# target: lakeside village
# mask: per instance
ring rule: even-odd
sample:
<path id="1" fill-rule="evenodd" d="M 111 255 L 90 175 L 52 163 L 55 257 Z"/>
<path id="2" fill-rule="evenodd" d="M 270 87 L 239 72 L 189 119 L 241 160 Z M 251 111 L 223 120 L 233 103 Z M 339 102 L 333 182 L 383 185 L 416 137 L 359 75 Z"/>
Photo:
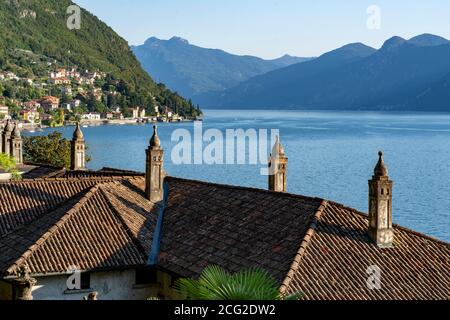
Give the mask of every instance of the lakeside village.
<path id="1" fill-rule="evenodd" d="M 158 105 L 155 98 L 153 98 L 154 103 L 150 111 L 141 106 L 126 108 L 121 107 L 116 103 L 120 98 L 120 94 L 112 88 L 105 90 L 104 85 L 107 73 L 85 70 L 81 72 L 73 68 L 58 68 L 48 73 L 48 77 L 38 79 L 20 77 L 10 71 L 0 71 L 0 122 L 8 120 L 15 120 L 23 130 L 32 130 L 73 124 L 79 122 L 84 126 L 106 124 L 127 124 L 153 122 L 177 122 L 197 120 L 201 119 L 185 117 L 169 106 Z M 45 93 L 42 97 L 22 101 L 15 97 L 15 92 L 8 92 L 17 90 L 17 84 L 32 91 Z"/>

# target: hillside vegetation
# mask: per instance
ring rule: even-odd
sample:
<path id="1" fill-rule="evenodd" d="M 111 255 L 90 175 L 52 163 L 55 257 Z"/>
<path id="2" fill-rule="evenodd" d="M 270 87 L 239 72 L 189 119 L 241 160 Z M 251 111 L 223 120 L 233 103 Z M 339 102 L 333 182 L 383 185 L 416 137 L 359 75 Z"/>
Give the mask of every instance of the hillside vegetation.
<path id="1" fill-rule="evenodd" d="M 145 106 L 150 111 L 153 107 L 153 96 L 158 104 L 179 109 L 180 113 L 193 114 L 197 112 L 191 102 L 187 101 L 177 94 L 167 89 L 164 85 L 155 83 L 152 79 L 141 67 L 139 62 L 131 51 L 126 41 L 119 36 L 109 27 L 93 15 L 83 9 L 81 16 L 81 30 L 70 30 L 67 26 L 67 20 L 69 16 L 66 12 L 68 7 L 74 3 L 68 0 L 1 0 L 0 5 L 0 70 L 11 70 L 21 76 L 42 76 L 42 64 L 29 64 L 28 59 L 17 59 L 17 49 L 29 51 L 34 55 L 47 57 L 54 61 L 55 65 L 76 66 L 81 70 L 101 71 L 110 75 L 108 79 L 125 98 L 125 104 L 130 107 L 137 105 Z"/>

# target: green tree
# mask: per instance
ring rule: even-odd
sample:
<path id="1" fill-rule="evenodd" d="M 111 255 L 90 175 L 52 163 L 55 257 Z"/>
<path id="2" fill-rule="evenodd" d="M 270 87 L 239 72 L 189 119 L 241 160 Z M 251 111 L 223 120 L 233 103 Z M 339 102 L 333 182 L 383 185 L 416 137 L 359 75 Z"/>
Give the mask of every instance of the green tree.
<path id="1" fill-rule="evenodd" d="M 71 148 L 70 141 L 62 137 L 61 132 L 53 132 L 45 136 L 24 137 L 23 144 L 24 160 L 29 163 L 48 165 L 59 167 L 69 168 L 71 163 Z M 90 157 L 86 157 L 86 161 L 90 161 Z"/>
<path id="2" fill-rule="evenodd" d="M 16 168 L 16 164 L 14 159 L 5 154 L 1 153 L 0 154 L 0 169 L 8 173 L 11 173 L 13 181 L 14 180 L 19 180 L 20 178 L 21 177 Z"/>
<path id="3" fill-rule="evenodd" d="M 219 267 L 215 266 L 208 266 L 202 273 L 198 280 L 190 279 L 182 279 L 177 281 L 175 285 L 175 290 L 184 297 L 189 300 L 297 300 L 303 295 L 297 294 L 286 296 L 281 295 L 278 289 L 277 283 L 266 271 L 257 268 L 247 269 L 234 274 L 231 274 Z"/>
<path id="4" fill-rule="evenodd" d="M 52 117 L 52 119 L 49 124 L 52 127 L 56 127 L 64 125 L 65 115 L 64 111 L 61 109 L 57 110 L 48 112 Z"/>

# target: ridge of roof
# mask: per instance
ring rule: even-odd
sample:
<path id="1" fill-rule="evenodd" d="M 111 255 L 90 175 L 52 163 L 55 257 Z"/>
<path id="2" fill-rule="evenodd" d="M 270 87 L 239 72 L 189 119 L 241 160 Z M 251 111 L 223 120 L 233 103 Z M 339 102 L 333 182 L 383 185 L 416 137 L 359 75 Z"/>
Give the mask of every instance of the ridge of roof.
<path id="1" fill-rule="evenodd" d="M 126 173 L 136 175 L 140 175 L 144 176 L 145 174 L 146 173 L 131 170 L 127 170 L 114 168 L 108 167 L 104 167 L 97 172 L 109 172 Z"/>
<path id="2" fill-rule="evenodd" d="M 45 164 L 29 162 L 25 162 L 24 164 L 26 165 L 38 167 L 42 167 L 49 168 L 53 169 L 66 170 L 66 168 L 52 165 L 50 164 Z"/>
<path id="3" fill-rule="evenodd" d="M 41 221 L 53 214 L 54 214 L 60 211 L 64 211 L 67 207 L 71 207 L 71 209 L 62 213 L 61 217 L 42 235 L 16 260 L 12 264 L 6 271 L 6 274 L 10 275 L 15 273 L 18 267 L 48 239 L 57 230 L 76 212 L 81 208 L 92 195 L 98 190 L 98 186 L 94 186 L 88 189 L 65 201 L 65 203 L 52 211 L 27 224 L 23 225 L 4 235 L 0 239 L 4 239 L 13 233 L 17 232 L 33 224 L 37 224 L 37 221 Z"/>
<path id="4" fill-rule="evenodd" d="M 300 247 L 288 272 L 279 289 L 280 293 L 283 294 L 285 293 L 294 275 L 297 271 L 299 269 L 301 260 L 308 246 L 316 231 L 317 225 L 321 218 L 324 211 L 328 205 L 328 200 L 323 200 L 316 212 L 310 224 L 310 226 L 302 240 Z"/>
<path id="5" fill-rule="evenodd" d="M 10 181 L 0 181 L 0 185 L 9 184 L 7 185 L 16 184 L 20 184 L 36 182 L 62 182 L 85 181 L 92 181 L 107 182 L 121 180 L 129 179 L 134 177 L 124 176 L 96 176 L 94 177 L 56 177 L 34 178 L 30 178 L 18 180 Z"/>
<path id="6" fill-rule="evenodd" d="M 233 185 L 223 184 L 210 182 L 199 180 L 180 178 L 171 176 L 167 176 L 166 179 L 183 182 L 190 183 L 196 183 L 208 186 L 213 186 L 230 189 L 251 191 L 268 194 L 282 198 L 294 198 L 306 200 L 312 200 L 325 201 L 325 199 L 317 197 L 308 196 L 297 194 L 277 192 L 271 191 L 269 190 L 252 187 L 237 186 Z"/>
<path id="7" fill-rule="evenodd" d="M 450 246 L 450 243 L 449 243 L 445 241 L 426 234 L 411 229 L 400 225 L 398 224 L 393 223 L 393 228 L 395 228 L 426 239 L 442 244 L 449 246 Z M 334 201 L 328 200 L 328 204 L 331 205 L 335 206 L 342 209 L 353 213 L 368 219 L 368 214 L 362 212 L 358 210 Z"/>
<path id="8" fill-rule="evenodd" d="M 118 181 L 114 181 L 109 183 L 105 184 L 98 185 L 99 189 L 100 192 L 104 195 L 107 202 L 110 206 L 110 207 L 116 216 L 121 222 L 125 227 L 125 230 L 130 237 L 141 251 L 141 253 L 145 255 L 143 256 L 148 256 L 149 254 L 150 253 L 146 251 L 146 249 L 139 239 L 131 230 L 130 226 L 116 207 L 116 206 L 111 200 L 111 196 L 115 196 L 108 191 L 110 190 L 104 190 L 105 187 L 111 184 L 118 185 L 119 183 Z"/>

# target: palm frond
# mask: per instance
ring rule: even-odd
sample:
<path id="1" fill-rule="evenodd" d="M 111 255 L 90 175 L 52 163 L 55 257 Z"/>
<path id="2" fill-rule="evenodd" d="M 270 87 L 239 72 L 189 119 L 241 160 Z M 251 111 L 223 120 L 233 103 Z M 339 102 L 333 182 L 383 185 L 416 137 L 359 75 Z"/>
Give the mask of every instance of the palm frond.
<path id="1" fill-rule="evenodd" d="M 202 273 L 198 280 L 188 279 L 181 279 L 175 285 L 175 290 L 187 299 L 192 300 L 285 300 L 283 299 L 296 300 L 300 298 L 301 294 L 292 295 L 285 297 L 280 295 L 276 281 L 264 270 L 257 268 L 246 269 L 236 273 L 232 274 L 217 266 L 208 266 Z"/>

